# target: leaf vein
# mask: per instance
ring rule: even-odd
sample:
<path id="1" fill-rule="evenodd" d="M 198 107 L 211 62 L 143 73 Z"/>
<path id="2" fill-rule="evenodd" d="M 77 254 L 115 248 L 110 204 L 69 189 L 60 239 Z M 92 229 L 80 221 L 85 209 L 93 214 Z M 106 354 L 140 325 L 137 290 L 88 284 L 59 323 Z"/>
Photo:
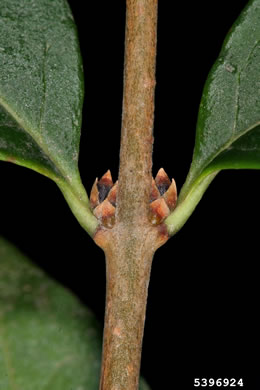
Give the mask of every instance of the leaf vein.
<path id="1" fill-rule="evenodd" d="M 44 51 L 43 65 L 42 72 L 43 95 L 42 102 L 40 112 L 39 126 L 41 137 L 42 140 L 43 123 L 43 119 L 45 111 L 46 105 L 47 86 L 46 79 L 46 64 L 48 51 L 50 47 L 50 46 L 46 41 Z"/>
<path id="2" fill-rule="evenodd" d="M 56 364 L 56 366 L 53 372 L 50 376 L 47 382 L 42 389 L 42 390 L 46 390 L 50 388 L 50 385 L 55 378 L 56 378 L 60 371 L 67 363 L 72 361 L 73 360 L 73 356 L 66 356 L 66 357 Z"/>
<path id="3" fill-rule="evenodd" d="M 232 130 L 232 134 L 229 140 L 216 152 L 202 169 L 202 172 L 205 167 L 205 166 L 210 164 L 215 158 L 225 150 L 231 146 L 234 142 L 251 130 L 259 125 L 260 125 L 260 120 L 244 130 L 244 131 L 237 133 L 236 134 L 238 120 L 239 110 L 239 102 L 240 90 L 241 76 L 247 67 L 254 51 L 255 49 L 258 45 L 260 41 L 260 40 L 257 40 L 254 45 L 252 49 L 250 51 L 247 58 L 246 58 L 244 66 L 242 67 L 238 73 L 237 86 L 236 90 L 235 117 L 234 122 Z"/>
<path id="4" fill-rule="evenodd" d="M 239 112 L 239 108 L 240 86 L 240 72 L 238 72 L 237 86 L 236 90 L 235 99 L 235 112 L 234 121 L 231 138 L 229 139 L 233 140 L 235 137 L 237 126 Z"/>
<path id="5" fill-rule="evenodd" d="M 30 136 L 49 159 L 54 165 L 57 171 L 66 179 L 66 175 L 63 171 L 63 170 L 51 155 L 46 147 L 46 145 L 42 142 L 41 137 L 35 136 L 30 128 L 30 126 L 26 125 L 23 119 L 19 117 L 19 116 L 9 105 L 2 97 L 1 99 L 1 90 L 0 92 L 0 104 L 7 113 L 13 118 L 20 128 L 30 135 Z"/>

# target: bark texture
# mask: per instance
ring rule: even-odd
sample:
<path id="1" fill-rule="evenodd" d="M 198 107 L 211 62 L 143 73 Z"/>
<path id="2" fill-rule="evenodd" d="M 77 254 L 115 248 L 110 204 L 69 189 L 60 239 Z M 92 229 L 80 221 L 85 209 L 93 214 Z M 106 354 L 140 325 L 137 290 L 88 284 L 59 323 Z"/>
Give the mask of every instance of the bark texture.
<path id="1" fill-rule="evenodd" d="M 107 288 L 102 367 L 100 386 L 100 390 L 137 390 L 138 388 L 142 342 L 145 317 L 147 294 L 152 260 L 155 250 L 168 239 L 167 231 L 163 225 L 152 226 L 149 210 L 149 204 L 152 185 L 152 155 L 155 77 L 156 40 L 157 18 L 157 0 L 127 0 L 124 83 L 123 110 L 120 155 L 119 175 L 115 224 L 113 228 L 101 227 L 95 235 L 95 241 L 106 253 Z"/>
<path id="2" fill-rule="evenodd" d="M 131 223 L 139 222 L 141 214 L 143 218 L 147 217 L 147 212 L 150 194 L 152 176 L 151 172 L 152 166 L 153 129 L 154 109 L 155 69 L 156 47 L 157 15 L 157 0 L 127 0 L 125 51 L 124 84 L 123 109 L 121 137 L 120 157 L 118 199 L 117 211 L 119 220 Z"/>
<path id="3" fill-rule="evenodd" d="M 102 368 L 100 390 L 134 390 L 138 389 L 143 332 L 144 326 L 148 286 L 153 255 L 155 250 L 155 246 L 158 242 L 158 233 L 154 228 L 142 229 L 142 235 L 136 232 L 129 232 L 128 228 L 118 224 L 110 235 L 105 249 L 106 257 L 107 283 L 105 325 L 104 332 Z"/>

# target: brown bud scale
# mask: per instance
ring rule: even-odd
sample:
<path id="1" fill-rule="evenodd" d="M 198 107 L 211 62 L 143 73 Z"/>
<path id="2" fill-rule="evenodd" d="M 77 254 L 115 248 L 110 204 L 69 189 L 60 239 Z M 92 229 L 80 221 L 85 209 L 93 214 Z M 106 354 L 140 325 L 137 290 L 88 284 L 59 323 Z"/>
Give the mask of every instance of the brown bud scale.
<path id="1" fill-rule="evenodd" d="M 97 184 L 98 180 L 97 177 L 92 187 L 90 194 L 90 204 L 92 209 L 93 209 L 98 206 L 99 202 L 99 192 Z"/>
<path id="2" fill-rule="evenodd" d="M 177 191 L 174 179 L 171 182 L 168 176 L 165 172 L 163 168 L 161 168 L 154 179 L 152 179 L 150 195 L 149 218 L 153 225 L 160 225 L 164 220 L 176 206 L 177 198 Z M 114 185 L 110 170 L 108 170 L 102 177 L 100 180 L 96 179 L 93 185 L 90 196 L 90 203 L 94 214 L 101 222 L 104 227 L 111 228 L 114 226 L 115 220 L 115 213 L 117 200 L 118 180 Z"/>
<path id="3" fill-rule="evenodd" d="M 109 169 L 102 177 L 98 182 L 97 185 L 99 193 L 99 202 L 101 203 L 107 196 L 109 192 L 113 185 L 113 183 L 111 173 Z"/>
<path id="4" fill-rule="evenodd" d="M 151 203 L 150 204 L 150 218 L 151 222 L 153 225 L 157 225 L 161 223 L 170 213 L 170 211 L 164 199 L 162 197 L 158 199 L 157 199 Z"/>
<path id="5" fill-rule="evenodd" d="M 109 201 L 113 206 L 116 206 L 117 191 L 118 187 L 118 181 L 116 181 L 116 183 L 114 185 L 110 190 L 108 194 L 107 198 Z"/>
<path id="6" fill-rule="evenodd" d="M 160 197 L 160 193 L 156 185 L 156 183 L 154 179 L 152 177 L 152 183 L 150 196 L 150 200 L 151 202 L 159 198 Z"/>
<path id="7" fill-rule="evenodd" d="M 160 193 L 160 195 L 162 195 L 167 191 L 171 184 L 171 182 L 168 176 L 164 170 L 163 168 L 160 168 L 155 178 L 155 181 L 158 189 Z"/>
<path id="8" fill-rule="evenodd" d="M 167 204 L 170 210 L 172 210 L 176 207 L 177 199 L 177 191 L 176 184 L 174 180 L 173 178 L 170 186 L 167 191 L 163 194 L 163 197 Z"/>

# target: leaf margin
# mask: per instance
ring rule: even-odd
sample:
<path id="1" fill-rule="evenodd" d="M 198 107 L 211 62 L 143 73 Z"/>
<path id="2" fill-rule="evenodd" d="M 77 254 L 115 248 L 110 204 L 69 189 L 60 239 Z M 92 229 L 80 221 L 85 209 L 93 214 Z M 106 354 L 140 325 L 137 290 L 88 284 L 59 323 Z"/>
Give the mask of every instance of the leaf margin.
<path id="1" fill-rule="evenodd" d="M 219 54 L 208 75 L 203 89 L 201 101 L 199 107 L 198 119 L 196 129 L 195 143 L 194 147 L 193 156 L 189 172 L 183 185 L 180 192 L 176 207 L 164 221 L 169 235 L 171 236 L 178 232 L 185 223 L 192 213 L 201 199 L 204 193 L 212 181 L 222 169 L 260 169 L 260 161 L 258 166 L 249 166 L 245 163 L 243 167 L 237 164 L 222 166 L 220 161 L 214 165 L 214 163 L 221 154 L 227 151 L 227 148 L 255 129 L 260 127 L 260 119 L 250 127 L 246 129 L 243 133 L 239 133 L 239 136 L 226 143 L 221 150 L 216 153 L 209 162 L 208 162 L 199 170 L 194 169 L 196 157 L 196 147 L 199 143 L 199 139 L 200 135 L 198 129 L 200 116 L 202 111 L 201 109 L 205 99 L 207 99 L 207 91 L 208 89 L 215 71 L 219 65 L 222 56 L 226 49 L 227 44 L 233 32 L 240 24 L 243 20 L 247 11 L 251 6 L 259 3 L 259 11 L 260 9 L 260 0 L 249 0 L 247 4 L 233 24 L 225 38 Z M 256 44 L 259 44 L 260 40 L 257 40 Z"/>

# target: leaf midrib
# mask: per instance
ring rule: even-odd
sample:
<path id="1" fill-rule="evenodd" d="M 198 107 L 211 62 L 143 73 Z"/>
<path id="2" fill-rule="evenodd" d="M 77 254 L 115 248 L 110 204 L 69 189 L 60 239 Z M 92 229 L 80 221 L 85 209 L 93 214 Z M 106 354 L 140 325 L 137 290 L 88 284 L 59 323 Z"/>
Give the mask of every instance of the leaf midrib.
<path id="1" fill-rule="evenodd" d="M 226 150 L 235 142 L 240 138 L 244 136 L 247 133 L 252 130 L 256 127 L 260 125 L 260 119 L 259 121 L 255 123 L 244 131 L 245 132 L 240 132 L 237 136 L 233 136 L 230 141 L 225 144 L 220 150 L 219 152 L 214 155 L 214 156 L 207 165 L 207 166 L 220 154 Z"/>
<path id="2" fill-rule="evenodd" d="M 237 136 L 233 136 L 228 142 L 226 142 L 220 150 L 212 156 L 212 157 L 200 170 L 193 172 L 193 177 L 189 184 L 189 188 L 192 188 L 196 182 L 199 182 L 201 177 L 203 176 L 203 173 L 206 173 L 206 176 L 211 173 L 215 171 L 219 171 L 219 169 L 215 169 L 207 171 L 207 169 L 215 158 L 230 147 L 233 143 L 250 131 L 254 129 L 256 127 L 260 125 L 260 121 L 258 121 L 248 128 L 243 132 L 238 133 Z M 181 197 L 181 201 L 180 203 L 184 201 L 184 199 L 188 196 L 189 192 L 189 190 L 182 199 L 181 194 L 180 192 L 180 194 L 179 201 Z M 182 192 L 184 187 L 183 185 L 181 192 Z"/>
<path id="3" fill-rule="evenodd" d="M 0 104 L 6 111 L 27 134 L 35 141 L 38 146 L 45 154 L 54 165 L 60 173 L 61 177 L 57 176 L 54 171 L 53 174 L 55 175 L 49 175 L 49 177 L 53 179 L 58 184 L 59 179 L 63 179 L 67 184 L 70 189 L 77 199 L 83 204 L 82 199 L 76 188 L 72 185 L 70 180 L 68 180 L 67 175 L 63 168 L 60 166 L 49 152 L 42 140 L 33 134 L 31 130 L 24 124 L 24 122 L 12 109 L 3 99 L 1 96 L 1 90 L 0 92 Z M 47 171 L 49 171 L 48 168 Z"/>
<path id="4" fill-rule="evenodd" d="M 28 126 L 25 125 L 24 120 L 20 118 L 10 106 L 8 103 L 6 103 L 2 96 L 1 91 L 0 93 L 0 104 L 5 110 L 20 127 L 32 138 L 49 159 L 57 168 L 63 178 L 68 182 L 66 173 L 65 173 L 63 168 L 58 164 L 56 160 L 49 152 L 46 146 L 42 140 L 41 137 L 37 137 Z"/>

